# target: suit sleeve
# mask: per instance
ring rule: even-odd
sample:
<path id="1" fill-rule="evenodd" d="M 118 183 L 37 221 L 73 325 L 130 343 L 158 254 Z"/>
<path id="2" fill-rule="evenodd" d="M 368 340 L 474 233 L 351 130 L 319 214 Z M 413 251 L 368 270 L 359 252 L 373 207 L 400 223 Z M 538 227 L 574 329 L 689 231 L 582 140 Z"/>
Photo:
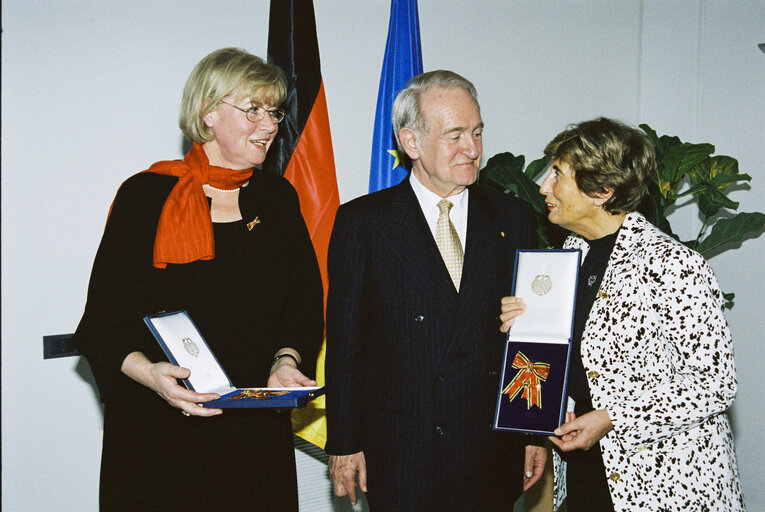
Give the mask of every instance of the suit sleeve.
<path id="1" fill-rule="evenodd" d="M 364 331 L 364 317 L 366 266 L 365 244 L 361 241 L 359 216 L 354 216 L 347 206 L 341 206 L 338 211 L 329 245 L 328 260 L 329 285 L 327 311 L 327 342 L 326 365 L 327 401 L 327 423 L 328 437 L 326 452 L 335 455 L 351 454 L 363 450 L 362 432 L 365 348 L 368 339 Z"/>
<path id="2" fill-rule="evenodd" d="M 524 210 L 526 218 L 523 224 L 526 228 L 526 248 L 535 249 L 539 247 L 539 243 L 537 231 L 537 218 L 532 207 L 526 202 Z"/>
<path id="3" fill-rule="evenodd" d="M 625 448 L 634 450 L 640 445 L 661 440 L 696 427 L 712 416 L 723 412 L 732 404 L 737 388 L 731 336 L 723 312 L 723 298 L 712 270 L 699 254 L 681 247 L 667 252 L 659 259 L 660 266 L 646 267 L 648 284 L 643 291 L 648 307 L 647 316 L 657 323 L 664 338 L 665 351 L 671 355 L 673 363 L 672 375 L 661 384 L 639 395 L 629 397 L 609 409 L 614 429 Z M 646 354 L 646 361 L 650 363 L 650 354 Z"/>

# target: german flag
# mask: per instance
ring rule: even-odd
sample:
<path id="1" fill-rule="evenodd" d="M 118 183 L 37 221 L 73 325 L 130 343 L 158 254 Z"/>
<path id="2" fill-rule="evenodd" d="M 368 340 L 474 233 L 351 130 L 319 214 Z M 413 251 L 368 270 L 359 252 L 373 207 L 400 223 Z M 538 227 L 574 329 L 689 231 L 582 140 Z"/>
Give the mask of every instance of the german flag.
<path id="1" fill-rule="evenodd" d="M 279 135 L 272 145 L 264 165 L 265 170 L 285 176 L 297 190 L 303 215 L 315 249 L 323 281 L 325 308 L 328 283 L 326 260 L 329 241 L 339 200 L 328 114 L 322 78 L 313 4 L 312 0 L 271 0 L 270 7 L 268 45 L 268 61 L 282 68 L 287 79 L 288 93 L 285 103 L 281 107 L 288 113 L 279 127 Z M 293 427 L 297 435 L 322 448 L 326 442 L 325 397 L 321 397 L 304 408 L 293 413 Z M 324 358 L 325 348 L 323 344 L 317 366 L 317 380 L 320 386 L 324 384 Z"/>

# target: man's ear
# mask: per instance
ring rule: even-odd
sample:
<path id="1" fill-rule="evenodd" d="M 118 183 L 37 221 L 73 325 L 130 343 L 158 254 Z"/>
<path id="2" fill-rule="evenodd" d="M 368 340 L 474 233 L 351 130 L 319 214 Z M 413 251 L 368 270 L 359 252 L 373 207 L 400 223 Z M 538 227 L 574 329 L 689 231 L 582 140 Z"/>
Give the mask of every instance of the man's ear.
<path id="1" fill-rule="evenodd" d="M 605 188 L 603 192 L 597 194 L 593 197 L 594 205 L 600 207 L 612 197 L 614 192 L 613 188 Z"/>
<path id="2" fill-rule="evenodd" d="M 398 133 L 399 142 L 409 158 L 413 161 L 417 160 L 419 157 L 418 140 L 416 132 L 410 128 L 402 128 Z"/>

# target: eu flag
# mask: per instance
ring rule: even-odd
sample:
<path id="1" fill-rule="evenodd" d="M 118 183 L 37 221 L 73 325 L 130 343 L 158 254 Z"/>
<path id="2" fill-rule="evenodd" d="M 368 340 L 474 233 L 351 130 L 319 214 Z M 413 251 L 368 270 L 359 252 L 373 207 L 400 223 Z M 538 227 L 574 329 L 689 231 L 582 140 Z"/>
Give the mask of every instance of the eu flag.
<path id="1" fill-rule="evenodd" d="M 379 87 L 373 135 L 369 189 L 370 193 L 399 183 L 409 172 L 400 164 L 391 121 L 392 105 L 396 95 L 406 84 L 411 77 L 423 72 L 418 15 L 417 0 L 392 0 L 387 40 Z"/>

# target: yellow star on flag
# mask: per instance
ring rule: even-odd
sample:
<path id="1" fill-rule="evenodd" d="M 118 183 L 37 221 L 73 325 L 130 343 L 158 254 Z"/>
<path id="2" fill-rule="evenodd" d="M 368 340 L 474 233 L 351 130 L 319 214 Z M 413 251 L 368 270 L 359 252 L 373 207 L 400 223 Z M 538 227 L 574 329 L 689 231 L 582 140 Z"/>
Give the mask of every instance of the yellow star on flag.
<path id="1" fill-rule="evenodd" d="M 393 156 L 394 156 L 395 160 L 393 166 L 391 170 L 392 170 L 399 166 L 400 163 L 398 151 L 396 150 L 386 150 L 387 152 Z"/>

